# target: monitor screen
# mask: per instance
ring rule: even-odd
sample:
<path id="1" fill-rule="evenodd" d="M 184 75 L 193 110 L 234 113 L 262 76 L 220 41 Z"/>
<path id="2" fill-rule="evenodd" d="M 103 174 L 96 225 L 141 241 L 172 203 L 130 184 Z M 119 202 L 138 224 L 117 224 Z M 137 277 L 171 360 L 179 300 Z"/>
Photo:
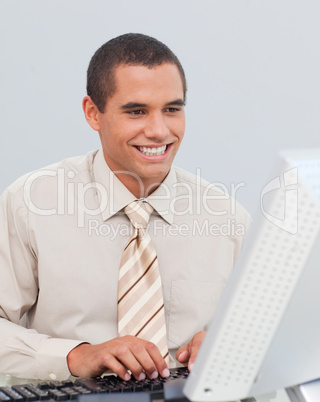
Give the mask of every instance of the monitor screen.
<path id="1" fill-rule="evenodd" d="M 195 364 L 185 385 L 183 392 L 192 401 L 230 401 L 261 394 L 308 381 L 320 377 L 320 163 L 320 149 L 283 151 L 280 155 L 270 180 L 262 189 L 260 207 L 254 219 L 243 248 L 198 355 Z"/>

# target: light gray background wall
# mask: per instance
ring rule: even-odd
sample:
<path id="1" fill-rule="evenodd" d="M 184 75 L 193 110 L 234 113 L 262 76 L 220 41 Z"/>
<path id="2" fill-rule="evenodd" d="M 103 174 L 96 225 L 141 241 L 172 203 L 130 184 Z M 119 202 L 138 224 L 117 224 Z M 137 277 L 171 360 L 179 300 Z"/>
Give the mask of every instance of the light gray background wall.
<path id="1" fill-rule="evenodd" d="M 1 58 L 0 69 L 1 95 L 0 192 L 15 179 L 24 173 L 70 156 L 82 154 L 99 146 L 98 135 L 92 131 L 83 118 L 81 102 L 85 92 L 85 78 L 88 62 L 95 50 L 108 39 L 126 32 L 142 32 L 156 37 L 169 45 L 179 57 L 185 68 L 188 80 L 187 129 L 183 145 L 175 163 L 193 172 L 201 167 L 201 175 L 212 182 L 222 182 L 229 189 L 232 183 L 246 183 L 237 193 L 237 199 L 253 212 L 277 151 L 286 147 L 320 147 L 320 54 L 319 50 L 320 28 L 320 2 L 316 0 L 233 0 L 163 0 L 159 1 L 141 0 L 130 1 L 88 0 L 0 0 L 0 36 Z"/>

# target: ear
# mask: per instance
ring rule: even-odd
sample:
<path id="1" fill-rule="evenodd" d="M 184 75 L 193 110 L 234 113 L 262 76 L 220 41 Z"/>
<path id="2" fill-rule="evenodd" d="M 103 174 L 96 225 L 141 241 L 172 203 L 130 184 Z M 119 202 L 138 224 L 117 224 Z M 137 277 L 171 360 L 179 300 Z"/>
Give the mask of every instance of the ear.
<path id="1" fill-rule="evenodd" d="M 95 131 L 99 131 L 100 129 L 100 123 L 99 117 L 100 113 L 97 107 L 92 100 L 90 96 L 85 96 L 83 100 L 82 105 L 85 116 L 86 119 L 89 124 Z"/>

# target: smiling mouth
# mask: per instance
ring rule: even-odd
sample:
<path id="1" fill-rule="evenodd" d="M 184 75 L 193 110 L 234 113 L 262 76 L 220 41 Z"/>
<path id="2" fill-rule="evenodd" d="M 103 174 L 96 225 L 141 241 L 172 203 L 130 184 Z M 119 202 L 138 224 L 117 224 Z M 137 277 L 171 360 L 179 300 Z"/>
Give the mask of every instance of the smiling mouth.
<path id="1" fill-rule="evenodd" d="M 164 145 L 160 147 L 151 147 L 153 148 L 147 147 L 143 147 L 137 146 L 136 148 L 142 153 L 147 156 L 151 156 L 162 155 L 166 152 L 168 145 Z"/>

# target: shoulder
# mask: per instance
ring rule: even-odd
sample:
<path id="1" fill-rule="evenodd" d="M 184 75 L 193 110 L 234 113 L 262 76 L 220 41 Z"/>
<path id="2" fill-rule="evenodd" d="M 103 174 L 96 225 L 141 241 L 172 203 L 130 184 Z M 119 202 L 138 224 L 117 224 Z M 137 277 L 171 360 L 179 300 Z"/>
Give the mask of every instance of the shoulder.
<path id="1" fill-rule="evenodd" d="M 52 181 L 52 177 L 53 178 L 62 173 L 68 174 L 69 173 L 68 177 L 74 177 L 82 173 L 87 172 L 91 172 L 93 167 L 93 161 L 96 154 L 97 150 L 93 151 L 89 151 L 86 155 L 71 157 L 27 173 L 19 178 L 9 186 L 7 188 L 5 192 L 9 194 L 14 195 L 20 192 L 25 186 L 38 183 L 46 183 Z"/>
<path id="2" fill-rule="evenodd" d="M 59 188 L 66 185 L 67 181 L 71 180 L 75 182 L 79 180 L 85 183 L 90 181 L 91 174 L 93 167 L 93 161 L 97 151 L 89 151 L 86 155 L 67 158 L 61 161 L 46 166 L 28 173 L 22 176 L 5 189 L 1 197 L 3 203 L 7 204 L 12 210 L 21 211 L 25 210 L 32 202 L 40 200 L 39 203 L 46 203 L 51 200 L 57 199 Z"/>

